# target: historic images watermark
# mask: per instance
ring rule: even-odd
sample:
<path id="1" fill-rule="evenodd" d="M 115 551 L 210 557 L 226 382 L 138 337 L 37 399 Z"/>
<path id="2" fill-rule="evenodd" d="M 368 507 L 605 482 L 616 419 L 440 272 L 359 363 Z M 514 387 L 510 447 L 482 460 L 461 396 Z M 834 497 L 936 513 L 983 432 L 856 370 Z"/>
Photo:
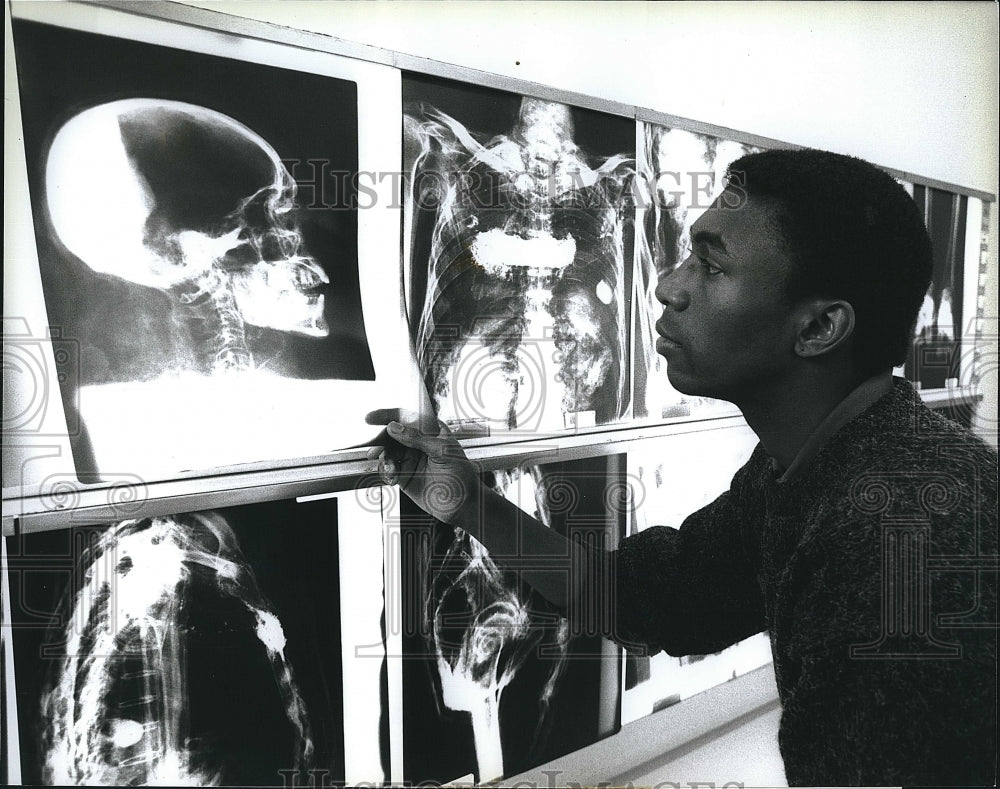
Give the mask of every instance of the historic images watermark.
<path id="1" fill-rule="evenodd" d="M 584 174 L 580 172 L 561 172 L 553 165 L 546 171 L 526 170 L 510 178 L 510 188 L 496 189 L 490 173 L 474 169 L 446 172 L 427 170 L 414 173 L 399 171 L 338 169 L 328 159 L 310 158 L 305 160 L 285 159 L 281 162 L 297 182 L 296 204 L 300 209 L 365 210 L 376 208 L 401 209 L 405 201 L 413 201 L 413 210 L 433 210 L 439 208 L 450 194 L 462 193 L 475 211 L 528 209 L 532 200 L 560 201 L 560 205 L 581 209 L 605 207 L 607 197 L 589 188 Z M 628 180 L 620 197 L 621 207 L 672 209 L 682 204 L 692 209 L 706 209 L 712 205 L 716 173 L 711 170 L 659 170 L 648 175 L 640 174 Z M 727 209 L 740 209 L 746 201 L 743 172 L 731 172 L 726 182 L 726 190 L 719 198 L 718 206 Z"/>

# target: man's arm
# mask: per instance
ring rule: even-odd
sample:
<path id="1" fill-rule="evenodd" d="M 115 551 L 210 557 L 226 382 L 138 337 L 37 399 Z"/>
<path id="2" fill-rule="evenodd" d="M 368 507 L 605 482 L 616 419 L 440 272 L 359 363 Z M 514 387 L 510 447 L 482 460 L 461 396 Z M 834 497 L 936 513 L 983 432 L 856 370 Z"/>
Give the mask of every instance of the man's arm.
<path id="1" fill-rule="evenodd" d="M 466 457 L 461 447 L 442 423 L 433 433 L 417 424 L 391 421 L 386 430 L 392 441 L 384 448 L 376 448 L 371 454 L 380 458 L 380 475 L 389 484 L 399 484 L 404 493 L 426 512 L 441 521 L 461 528 L 484 545 L 494 559 L 503 565 L 504 557 L 516 558 L 520 576 L 549 602 L 562 611 L 569 610 L 588 584 L 584 568 L 591 566 L 584 548 L 528 515 L 511 502 L 482 484 L 478 470 Z"/>
<path id="2" fill-rule="evenodd" d="M 737 473 L 732 490 L 686 519 L 680 530 L 657 526 L 625 541 L 618 551 L 609 552 L 571 542 L 481 484 L 478 471 L 442 424 L 433 435 L 415 423 L 404 425 L 394 421 L 386 431 L 393 442 L 377 453 L 382 476 L 389 484 L 397 484 L 420 507 L 439 520 L 460 527 L 480 541 L 501 565 L 506 557 L 515 557 L 523 579 L 579 625 L 630 646 L 646 646 L 676 654 L 705 654 L 722 648 L 765 628 L 763 602 L 740 523 L 754 517 L 741 490 L 748 470 Z"/>

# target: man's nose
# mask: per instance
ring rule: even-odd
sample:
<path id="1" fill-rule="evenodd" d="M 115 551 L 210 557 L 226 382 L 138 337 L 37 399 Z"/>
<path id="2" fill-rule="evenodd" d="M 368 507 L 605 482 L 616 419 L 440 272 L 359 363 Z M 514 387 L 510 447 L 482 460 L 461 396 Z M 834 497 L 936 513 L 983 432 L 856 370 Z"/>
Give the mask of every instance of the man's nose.
<path id="1" fill-rule="evenodd" d="M 660 278 L 654 293 L 657 300 L 662 304 L 670 307 L 677 311 L 682 311 L 690 304 L 689 292 L 684 284 L 683 271 L 686 267 L 682 264 L 676 268 L 670 273 Z"/>

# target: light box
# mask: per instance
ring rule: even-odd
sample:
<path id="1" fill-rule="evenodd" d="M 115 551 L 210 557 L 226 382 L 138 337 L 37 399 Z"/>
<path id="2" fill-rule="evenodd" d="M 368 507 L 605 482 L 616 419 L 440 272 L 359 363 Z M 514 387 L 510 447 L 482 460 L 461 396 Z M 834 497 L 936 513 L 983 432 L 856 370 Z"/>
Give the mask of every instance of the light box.
<path id="1" fill-rule="evenodd" d="M 399 72 L 383 65 L 86 6 L 18 4 L 11 26 L 21 104 L 10 123 L 24 145 L 7 165 L 7 197 L 17 218 L 5 243 L 5 362 L 11 355 L 12 373 L 5 376 L 4 489 L 16 495 L 44 494 L 47 480 L 74 478 L 82 484 L 110 484 L 124 475 L 147 482 L 319 457 L 365 442 L 376 434 L 363 415 L 375 407 L 414 406 L 419 392 L 402 310 L 398 245 L 400 213 L 390 180 L 378 176 L 399 170 Z"/>

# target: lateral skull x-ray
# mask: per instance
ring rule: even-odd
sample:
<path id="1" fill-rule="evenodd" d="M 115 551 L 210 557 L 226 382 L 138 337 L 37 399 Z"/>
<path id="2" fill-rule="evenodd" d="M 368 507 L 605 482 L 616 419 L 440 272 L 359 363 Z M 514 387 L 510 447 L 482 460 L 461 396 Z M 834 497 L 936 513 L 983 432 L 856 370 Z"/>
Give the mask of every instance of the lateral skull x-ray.
<path id="1" fill-rule="evenodd" d="M 202 373 L 251 370 L 256 366 L 246 339 L 246 324 L 317 337 L 328 335 L 323 290 L 330 280 L 320 265 L 306 252 L 294 216 L 296 184 L 271 145 L 248 127 L 219 112 L 188 103 L 141 98 L 115 101 L 87 109 L 61 126 L 50 148 L 45 173 L 49 215 L 60 242 L 92 270 L 132 283 L 159 289 L 169 295 L 187 327 L 187 363 Z"/>
<path id="2" fill-rule="evenodd" d="M 408 200 L 411 282 L 410 304 L 418 361 L 440 418 L 450 422 L 475 421 L 495 430 L 548 431 L 608 422 L 624 416 L 628 406 L 628 310 L 631 275 L 631 213 L 626 198 L 635 168 L 631 151 L 594 158 L 576 143 L 576 110 L 562 104 L 526 97 L 519 100 L 513 127 L 502 128 L 506 111 L 498 113 L 474 90 L 469 88 L 469 103 L 487 106 L 486 133 L 463 121 L 460 105 L 445 112 L 423 97 L 420 84 L 404 82 L 404 99 L 411 94 L 404 120 L 405 168 L 411 179 Z M 586 118 L 592 126 L 612 128 L 618 119 Z"/>
<path id="3" fill-rule="evenodd" d="M 75 471 L 87 483 L 127 470 L 148 480 L 229 466 L 316 456 L 369 441 L 375 431 L 363 421 L 366 411 L 416 399 L 416 371 L 403 322 L 375 270 L 399 271 L 384 255 L 370 255 L 360 269 L 357 183 L 330 175 L 359 173 L 359 127 L 379 120 L 358 115 L 358 80 L 381 87 L 376 75 L 345 61 L 340 78 L 168 46 L 107 36 L 17 19 L 12 26 L 16 52 L 27 179 L 38 264 L 47 321 L 67 343 L 72 356 L 58 382 L 69 433 Z M 399 227 L 389 211 L 368 220 L 368 225 Z M 371 164 L 392 158 L 370 147 Z M 267 430 L 249 431 L 249 424 L 267 425 Z"/>

